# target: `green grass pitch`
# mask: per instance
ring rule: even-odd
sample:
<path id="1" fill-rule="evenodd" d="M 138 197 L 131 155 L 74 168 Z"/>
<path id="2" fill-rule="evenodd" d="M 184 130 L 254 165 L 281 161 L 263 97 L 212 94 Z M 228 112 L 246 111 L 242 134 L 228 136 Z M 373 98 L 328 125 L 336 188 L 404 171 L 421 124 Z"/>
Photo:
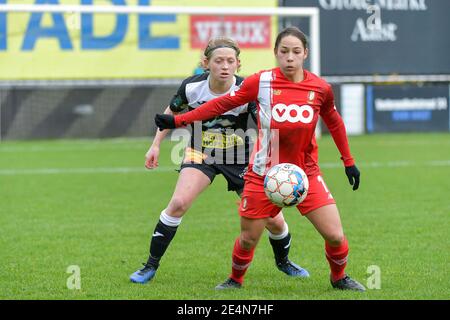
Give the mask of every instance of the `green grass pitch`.
<path id="1" fill-rule="evenodd" d="M 347 272 L 366 286 L 373 276 L 370 266 L 378 266 L 380 271 L 380 288 L 361 293 L 334 291 L 329 284 L 329 270 L 324 254 L 324 242 L 306 218 L 301 218 L 295 209 L 284 210 L 292 235 L 291 259 L 309 270 L 312 276 L 308 279 L 292 279 L 276 270 L 266 233 L 262 237 L 242 290 L 218 292 L 213 288 L 228 276 L 230 271 L 232 246 L 240 230 L 235 194 L 227 192 L 225 180 L 220 176 L 199 198 L 185 216 L 176 236 L 163 259 L 155 279 L 147 285 L 131 284 L 128 277 L 146 260 L 150 236 L 161 211 L 170 199 L 178 174 L 173 170 L 178 167 L 169 160 L 173 144 L 168 141 L 163 144 L 159 169 L 152 171 L 143 169 L 144 156 L 149 144 L 149 139 L 36 141 L 0 143 L 0 299 L 332 299 L 450 299 L 450 134 L 392 134 L 349 137 L 351 148 L 362 174 L 360 190 L 352 192 L 339 160 L 339 154 L 331 138 L 326 136 L 318 141 L 323 175 L 337 202 L 350 247 L 350 255 Z M 74 265 L 80 268 L 81 289 L 67 289 L 68 267 Z"/>

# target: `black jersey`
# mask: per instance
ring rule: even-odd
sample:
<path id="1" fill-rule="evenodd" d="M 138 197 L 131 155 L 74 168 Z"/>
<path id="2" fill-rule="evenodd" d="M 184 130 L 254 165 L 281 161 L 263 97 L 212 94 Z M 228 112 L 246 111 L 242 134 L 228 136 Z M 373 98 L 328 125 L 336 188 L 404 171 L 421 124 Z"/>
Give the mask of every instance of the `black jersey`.
<path id="1" fill-rule="evenodd" d="M 256 103 L 249 103 L 244 105 L 239 106 L 215 118 L 202 121 L 200 131 L 200 125 L 191 125 L 192 131 L 190 146 L 193 152 L 198 152 L 189 159 L 198 163 L 200 158 L 203 163 L 222 163 L 227 164 L 240 163 L 238 164 L 248 163 L 248 156 L 250 148 L 250 139 L 246 133 L 247 129 L 248 116 L 251 115 L 254 120 L 256 116 Z M 208 101 L 238 89 L 244 78 L 235 75 L 233 84 L 228 92 L 223 94 L 214 94 L 209 87 L 209 79 L 210 75 L 208 72 L 203 74 L 191 76 L 183 81 L 176 94 L 172 99 L 170 103 L 170 109 L 174 112 L 181 112 L 185 110 L 192 110 Z"/>

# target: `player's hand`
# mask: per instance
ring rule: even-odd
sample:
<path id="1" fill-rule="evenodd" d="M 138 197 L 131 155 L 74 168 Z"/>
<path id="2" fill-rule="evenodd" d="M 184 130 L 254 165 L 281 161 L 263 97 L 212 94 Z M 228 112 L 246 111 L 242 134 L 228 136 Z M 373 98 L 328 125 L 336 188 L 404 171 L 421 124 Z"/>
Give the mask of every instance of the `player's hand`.
<path id="1" fill-rule="evenodd" d="M 159 147 L 155 146 L 152 146 L 148 151 L 145 156 L 145 167 L 148 169 L 152 169 L 157 167 L 158 166 L 158 162 L 160 150 Z"/>
<path id="2" fill-rule="evenodd" d="M 353 190 L 357 190 L 359 186 L 360 180 L 360 172 L 356 166 L 354 164 L 353 166 L 345 167 L 345 172 L 348 178 L 350 184 L 353 185 Z"/>
<path id="3" fill-rule="evenodd" d="M 165 114 L 156 114 L 155 117 L 155 122 L 161 132 L 162 131 L 165 129 L 172 129 L 176 128 L 175 125 L 175 119 L 173 115 Z"/>

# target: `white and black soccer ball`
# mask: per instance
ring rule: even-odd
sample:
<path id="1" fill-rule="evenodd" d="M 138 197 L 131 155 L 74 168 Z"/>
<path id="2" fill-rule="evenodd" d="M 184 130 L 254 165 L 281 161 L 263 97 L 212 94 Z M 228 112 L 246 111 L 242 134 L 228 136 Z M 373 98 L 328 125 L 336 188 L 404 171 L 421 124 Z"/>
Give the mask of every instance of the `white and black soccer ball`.
<path id="1" fill-rule="evenodd" d="M 309 182 L 306 173 L 299 167 L 293 164 L 287 163 L 281 163 L 270 168 L 264 180 L 264 189 L 267 196 L 271 201 L 273 203 L 280 207 L 294 206 L 302 202 L 306 198 L 309 186 Z"/>

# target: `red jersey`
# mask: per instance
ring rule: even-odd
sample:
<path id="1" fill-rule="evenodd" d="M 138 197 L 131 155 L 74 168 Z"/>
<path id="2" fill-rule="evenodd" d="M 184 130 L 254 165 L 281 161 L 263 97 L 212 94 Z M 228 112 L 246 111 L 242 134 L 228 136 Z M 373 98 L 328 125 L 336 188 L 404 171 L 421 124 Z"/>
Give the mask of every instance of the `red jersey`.
<path id="1" fill-rule="evenodd" d="M 278 67 L 270 70 L 260 72 L 245 79 L 238 90 L 232 92 L 228 95 L 213 99 L 192 111 L 175 117 L 175 123 L 177 127 L 189 124 L 195 121 L 208 119 L 251 101 L 257 101 L 258 137 L 250 160 L 249 169 L 258 175 L 263 177 L 269 168 L 276 164 L 286 162 L 295 164 L 304 169 L 308 176 L 319 174 L 317 145 L 315 139 L 315 129 L 320 115 L 327 126 L 340 152 L 345 166 L 355 165 L 350 152 L 344 124 L 342 119 L 335 108 L 334 97 L 331 86 L 324 80 L 308 71 L 304 70 L 304 78 L 301 82 L 295 83 L 287 79 Z"/>

